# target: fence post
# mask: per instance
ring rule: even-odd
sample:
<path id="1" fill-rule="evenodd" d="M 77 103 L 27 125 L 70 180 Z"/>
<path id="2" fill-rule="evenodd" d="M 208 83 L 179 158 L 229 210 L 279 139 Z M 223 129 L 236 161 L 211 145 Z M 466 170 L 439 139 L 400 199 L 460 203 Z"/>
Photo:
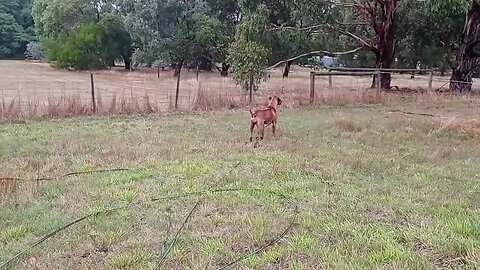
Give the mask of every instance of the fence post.
<path id="1" fill-rule="evenodd" d="M 377 86 L 377 93 L 380 94 L 381 90 L 381 70 L 378 70 L 376 75 L 374 76 L 376 76 Z"/>
<path id="2" fill-rule="evenodd" d="M 157 66 L 157 79 L 161 78 L 160 77 L 160 66 Z"/>
<path id="3" fill-rule="evenodd" d="M 332 77 L 333 76 L 329 75 L 329 87 L 332 88 L 333 88 L 333 84 Z M 331 71 L 332 70 L 329 70 L 329 74 Z"/>
<path id="4" fill-rule="evenodd" d="M 432 90 L 433 80 L 433 70 L 431 70 L 429 75 L 428 90 L 429 94 L 430 94 Z"/>
<path id="5" fill-rule="evenodd" d="M 314 105 L 315 97 L 315 76 L 314 72 L 311 72 L 310 75 L 310 105 Z"/>
<path id="6" fill-rule="evenodd" d="M 197 62 L 196 71 L 196 80 L 198 83 L 199 77 L 199 65 Z"/>
<path id="7" fill-rule="evenodd" d="M 180 85 L 181 69 L 177 76 L 176 92 L 175 99 L 175 110 L 179 109 L 178 108 L 179 92 Z"/>
<path id="8" fill-rule="evenodd" d="M 93 113 L 96 113 L 97 111 L 96 103 L 95 98 L 95 93 L 94 78 L 94 74 L 92 73 L 90 74 L 91 80 L 91 89 L 92 103 L 92 107 Z"/>

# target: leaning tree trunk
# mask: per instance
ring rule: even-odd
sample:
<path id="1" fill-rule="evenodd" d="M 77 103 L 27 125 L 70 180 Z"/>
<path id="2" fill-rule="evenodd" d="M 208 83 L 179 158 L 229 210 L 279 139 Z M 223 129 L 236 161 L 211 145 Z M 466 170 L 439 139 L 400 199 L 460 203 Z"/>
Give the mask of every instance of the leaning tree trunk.
<path id="1" fill-rule="evenodd" d="M 480 52 L 475 50 L 476 45 L 480 44 L 480 0 L 474 0 L 468 10 L 467 17 L 462 36 L 462 42 L 456 57 L 456 63 L 453 68 L 450 83 L 450 91 L 469 92 L 472 90 L 472 77 L 473 73 L 480 63 L 479 59 L 480 55 Z"/>
<path id="2" fill-rule="evenodd" d="M 174 73 L 174 77 L 180 76 L 179 75 L 184 64 L 185 59 L 181 59 L 176 63 Z"/>

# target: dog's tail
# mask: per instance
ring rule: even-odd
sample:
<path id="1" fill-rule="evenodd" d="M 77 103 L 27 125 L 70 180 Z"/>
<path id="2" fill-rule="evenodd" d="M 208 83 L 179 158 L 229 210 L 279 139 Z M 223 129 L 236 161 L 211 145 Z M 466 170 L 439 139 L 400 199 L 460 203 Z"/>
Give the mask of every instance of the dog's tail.
<path id="1" fill-rule="evenodd" d="M 250 109 L 250 113 L 252 118 L 254 117 L 254 113 L 252 109 Z"/>

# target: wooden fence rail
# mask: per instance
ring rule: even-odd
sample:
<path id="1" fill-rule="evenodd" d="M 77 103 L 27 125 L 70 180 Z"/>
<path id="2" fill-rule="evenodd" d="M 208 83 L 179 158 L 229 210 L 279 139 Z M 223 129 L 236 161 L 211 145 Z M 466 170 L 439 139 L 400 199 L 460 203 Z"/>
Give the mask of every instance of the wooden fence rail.
<path id="1" fill-rule="evenodd" d="M 343 71 L 358 72 L 365 71 L 376 72 L 378 71 L 392 73 L 400 73 L 421 72 L 432 72 L 436 70 L 434 69 L 395 69 L 375 68 L 358 68 L 338 67 L 332 67 L 327 69 L 330 71 Z"/>
<path id="2" fill-rule="evenodd" d="M 318 72 L 312 71 L 310 74 L 310 104 L 313 105 L 315 101 L 315 77 L 320 76 L 329 76 L 329 87 L 332 88 L 333 86 L 333 76 L 376 76 L 377 87 L 377 91 L 380 92 L 381 90 L 381 85 L 380 81 L 381 74 L 390 73 L 388 74 L 396 73 L 415 72 L 424 71 L 429 72 L 428 85 L 428 92 L 430 93 L 432 90 L 433 81 L 434 69 L 392 69 L 370 68 L 329 68 L 329 72 Z"/>

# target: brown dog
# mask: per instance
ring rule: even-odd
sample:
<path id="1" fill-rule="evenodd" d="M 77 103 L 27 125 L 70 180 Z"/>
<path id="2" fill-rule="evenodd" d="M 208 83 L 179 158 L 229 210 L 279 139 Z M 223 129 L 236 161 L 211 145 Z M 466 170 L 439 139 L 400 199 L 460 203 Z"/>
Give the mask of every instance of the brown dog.
<path id="1" fill-rule="evenodd" d="M 276 96 L 271 97 L 269 99 L 269 105 L 265 108 L 254 110 L 255 111 L 250 110 L 251 117 L 250 122 L 250 134 L 251 132 L 250 142 L 254 141 L 253 140 L 253 131 L 256 125 L 260 132 L 260 140 L 263 140 L 264 134 L 264 130 L 266 126 L 272 125 L 272 130 L 274 137 L 275 135 L 277 120 L 277 107 L 282 104 L 282 100 Z"/>

